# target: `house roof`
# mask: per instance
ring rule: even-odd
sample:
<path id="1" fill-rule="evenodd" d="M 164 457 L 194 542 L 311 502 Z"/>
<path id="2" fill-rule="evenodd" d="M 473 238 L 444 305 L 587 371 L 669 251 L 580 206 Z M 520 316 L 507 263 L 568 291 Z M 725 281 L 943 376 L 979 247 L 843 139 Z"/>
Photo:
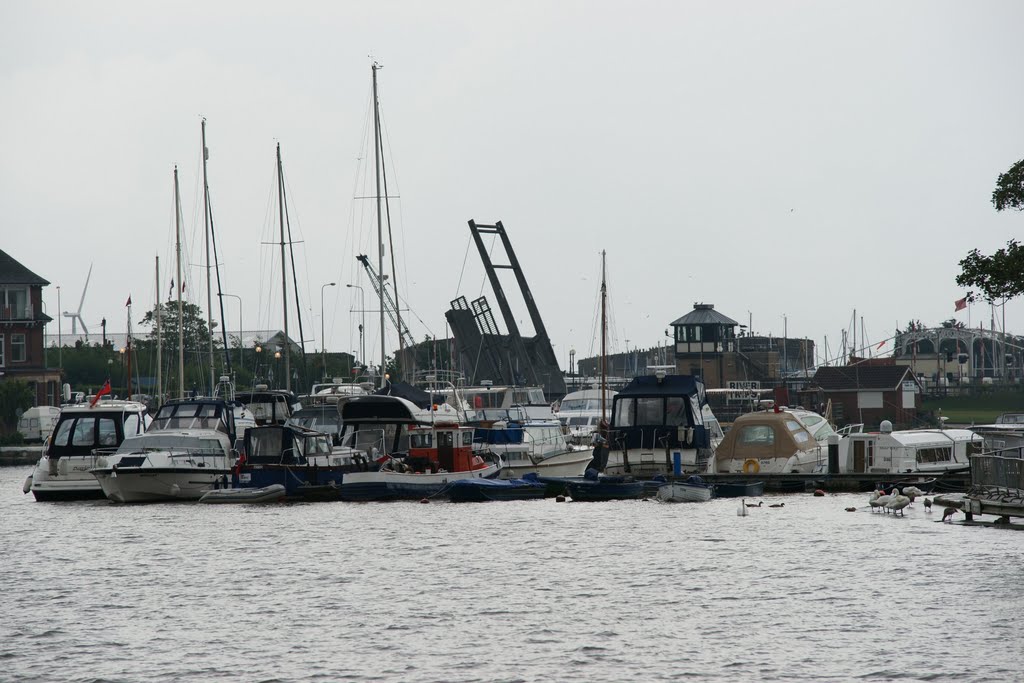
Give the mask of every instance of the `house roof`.
<path id="1" fill-rule="evenodd" d="M 51 284 L 47 281 L 31 271 L 4 251 L 0 249 L 0 284 L 13 284 L 36 285 L 44 286 Z"/>
<path id="2" fill-rule="evenodd" d="M 825 391 L 858 390 L 896 390 L 905 379 L 917 381 L 909 367 L 905 366 L 855 365 L 851 366 L 831 366 L 819 367 L 812 381 Z"/>
<path id="3" fill-rule="evenodd" d="M 709 324 L 732 325 L 738 325 L 737 321 L 731 319 L 714 310 L 714 304 L 695 303 L 692 311 L 671 323 L 672 326 L 689 325 L 704 325 Z"/>

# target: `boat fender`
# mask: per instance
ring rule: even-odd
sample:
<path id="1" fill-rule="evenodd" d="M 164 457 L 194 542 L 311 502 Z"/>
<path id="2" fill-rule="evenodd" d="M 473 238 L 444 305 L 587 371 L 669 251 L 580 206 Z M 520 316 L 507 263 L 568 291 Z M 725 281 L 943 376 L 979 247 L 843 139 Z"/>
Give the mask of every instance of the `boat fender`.
<path id="1" fill-rule="evenodd" d="M 760 468 L 759 462 L 753 458 L 749 458 L 744 462 L 742 467 L 743 473 L 748 474 L 755 474 L 759 472 Z"/>
<path id="2" fill-rule="evenodd" d="M 32 487 L 33 475 L 30 474 L 25 480 L 23 486 L 23 493 L 26 494 L 30 492 Z"/>

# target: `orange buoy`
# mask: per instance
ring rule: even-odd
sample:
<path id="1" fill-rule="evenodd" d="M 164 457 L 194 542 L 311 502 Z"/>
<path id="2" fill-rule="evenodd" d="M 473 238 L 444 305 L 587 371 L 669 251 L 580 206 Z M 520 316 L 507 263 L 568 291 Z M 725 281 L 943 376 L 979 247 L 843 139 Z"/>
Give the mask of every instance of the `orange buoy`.
<path id="1" fill-rule="evenodd" d="M 426 504 L 430 502 L 428 498 L 424 498 L 420 500 L 421 505 L 422 504 Z"/>
<path id="2" fill-rule="evenodd" d="M 825 491 L 821 489 L 815 489 L 813 493 L 814 496 L 817 497 L 825 496 Z"/>

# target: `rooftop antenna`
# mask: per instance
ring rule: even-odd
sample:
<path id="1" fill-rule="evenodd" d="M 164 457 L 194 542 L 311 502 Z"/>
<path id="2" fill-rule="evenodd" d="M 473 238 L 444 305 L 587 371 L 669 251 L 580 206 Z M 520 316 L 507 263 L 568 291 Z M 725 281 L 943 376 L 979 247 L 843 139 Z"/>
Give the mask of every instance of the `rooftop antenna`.
<path id="1" fill-rule="evenodd" d="M 90 264 L 90 266 L 80 300 L 79 306 L 75 312 L 63 312 L 62 315 L 71 319 L 72 325 L 72 334 L 77 335 L 77 328 L 76 323 L 80 323 L 82 327 L 87 342 L 89 333 L 84 321 L 81 316 L 85 296 L 91 276 L 93 264 Z"/>

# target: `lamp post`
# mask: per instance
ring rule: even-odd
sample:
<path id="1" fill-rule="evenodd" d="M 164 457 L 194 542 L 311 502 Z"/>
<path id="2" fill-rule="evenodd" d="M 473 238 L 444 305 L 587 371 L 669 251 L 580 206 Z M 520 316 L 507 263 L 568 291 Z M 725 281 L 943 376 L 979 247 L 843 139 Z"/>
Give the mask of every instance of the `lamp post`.
<path id="1" fill-rule="evenodd" d="M 57 285 L 56 290 L 57 290 L 58 306 L 58 350 L 59 368 L 61 371 L 61 382 L 63 381 L 62 372 L 63 367 L 62 362 L 62 343 L 61 320 L 62 316 L 61 311 L 61 289 L 60 285 Z"/>
<path id="2" fill-rule="evenodd" d="M 575 368 L 575 358 L 576 352 L 575 348 L 570 348 L 569 353 L 570 374 L 572 385 L 574 391 L 576 388 L 575 377 L 576 373 Z"/>
<path id="3" fill-rule="evenodd" d="M 275 351 L 274 355 L 275 361 L 275 369 L 279 369 L 278 366 L 280 359 L 282 354 L 280 348 L 279 349 Z M 280 376 L 280 372 L 278 372 L 279 377 Z"/>
<path id="4" fill-rule="evenodd" d="M 242 321 L 242 300 L 240 296 L 226 293 L 220 293 L 219 296 L 224 297 L 228 297 L 237 299 L 239 303 L 239 332 L 238 336 L 239 350 L 239 367 L 244 366 L 243 345 L 243 331 L 244 329 Z"/>
<path id="5" fill-rule="evenodd" d="M 335 281 L 322 285 L 321 290 L 321 340 L 323 364 L 323 376 L 325 380 L 327 376 L 326 351 L 326 344 L 324 328 L 324 289 L 328 286 L 334 287 L 336 285 Z"/>
<path id="6" fill-rule="evenodd" d="M 255 354 L 255 370 L 253 374 L 252 388 L 254 391 L 257 382 L 260 369 L 260 363 L 262 348 L 258 343 L 254 348 Z"/>
<path id="7" fill-rule="evenodd" d="M 367 361 L 366 357 L 364 340 L 365 324 L 365 315 L 364 290 L 360 285 L 348 284 L 345 287 L 358 289 L 360 294 L 360 308 L 362 316 L 361 319 L 362 321 L 359 327 L 360 345 L 360 361 L 365 366 Z"/>

